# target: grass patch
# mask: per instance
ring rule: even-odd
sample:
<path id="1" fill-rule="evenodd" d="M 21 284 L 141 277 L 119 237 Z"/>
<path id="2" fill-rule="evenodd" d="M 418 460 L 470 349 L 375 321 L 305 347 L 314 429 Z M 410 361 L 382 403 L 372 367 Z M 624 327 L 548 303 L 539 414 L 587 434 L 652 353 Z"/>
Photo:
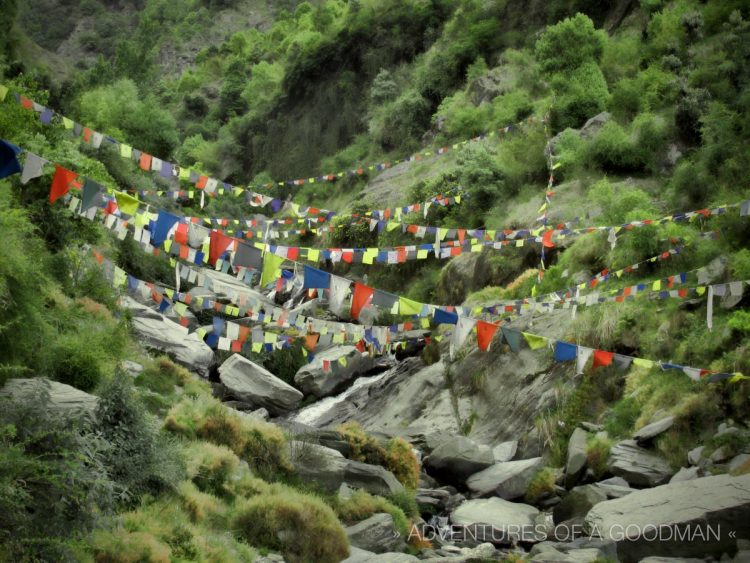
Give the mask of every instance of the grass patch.
<path id="1" fill-rule="evenodd" d="M 611 441 L 605 438 L 594 436 L 588 440 L 586 448 L 587 467 L 592 470 L 596 479 L 599 480 L 604 476 L 607 470 L 607 464 L 609 457 L 611 445 Z"/>
<path id="2" fill-rule="evenodd" d="M 349 555 L 349 546 L 347 537 L 333 510 L 319 498 L 303 494 L 286 487 L 277 487 L 270 494 L 260 494 L 238 505 L 231 525 L 244 540 L 253 545 L 281 552 L 286 560 L 293 563 L 310 561 L 335 563 L 345 558 Z"/>
<path id="3" fill-rule="evenodd" d="M 530 481 L 525 494 L 525 500 L 528 502 L 533 503 L 548 495 L 555 493 L 555 472 L 553 468 L 545 467 L 536 473 Z"/>
<path id="4" fill-rule="evenodd" d="M 255 419 L 234 414 L 217 400 L 209 397 L 185 398 L 169 411 L 165 421 L 165 427 L 172 432 L 194 440 L 202 439 L 228 448 L 241 458 L 247 461 L 251 468 L 264 478 L 278 478 L 290 472 L 292 468 L 285 454 L 285 439 L 281 430 L 274 425 Z"/>
<path id="5" fill-rule="evenodd" d="M 333 509 L 341 520 L 349 525 L 366 519 L 377 513 L 389 513 L 392 517 L 397 531 L 404 537 L 408 537 L 409 525 L 409 519 L 405 511 L 394 503 L 382 497 L 373 495 L 363 490 L 356 490 L 347 501 L 335 496 L 332 502 Z"/>
<path id="6" fill-rule="evenodd" d="M 357 422 L 348 422 L 337 429 L 350 446 L 350 458 L 357 461 L 380 465 L 391 471 L 398 480 L 407 488 L 414 489 L 418 486 L 420 470 L 419 463 L 410 445 L 401 438 L 392 438 L 384 445 L 377 439 L 367 434 Z"/>

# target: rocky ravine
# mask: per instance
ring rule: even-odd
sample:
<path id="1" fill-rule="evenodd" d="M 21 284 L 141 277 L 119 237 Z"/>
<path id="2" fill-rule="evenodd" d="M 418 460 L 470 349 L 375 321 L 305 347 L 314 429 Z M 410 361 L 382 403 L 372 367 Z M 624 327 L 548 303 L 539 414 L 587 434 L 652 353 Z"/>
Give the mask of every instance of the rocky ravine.
<path id="1" fill-rule="evenodd" d="M 299 476 L 334 494 L 348 495 L 356 488 L 386 497 L 404 488 L 386 468 L 347 459 L 348 447 L 335 428 L 342 423 L 355 420 L 376 437 L 402 436 L 412 444 L 422 462 L 422 475 L 416 497 L 424 520 L 416 524 L 433 546 L 420 552 L 418 557 L 404 553 L 407 538 L 397 537 L 391 516 L 379 514 L 346 529 L 353 549 L 348 562 L 389 561 L 463 561 L 502 560 L 513 552 L 532 561 L 665 561 L 664 557 L 750 561 L 750 475 L 729 475 L 748 463 L 750 450 L 735 457 L 703 456 L 700 449 L 685 453 L 685 467 L 676 473 L 651 447 L 654 438 L 671 427 L 670 416 L 655 420 L 632 437 L 613 446 L 604 478 L 597 480 L 587 466 L 586 443 L 600 428 L 587 422 L 570 438 L 566 466 L 555 471 L 555 487 L 530 503 L 524 500 L 530 481 L 545 464 L 543 444 L 533 429 L 536 415 L 554 402 L 557 386 L 570 384 L 572 373 L 560 365 L 551 366 L 543 353 L 524 350 L 517 354 L 505 352 L 497 341 L 491 353 L 479 353 L 474 347 L 448 370 L 448 357 L 428 366 L 418 357 L 374 361 L 349 347 L 333 347 L 324 352 L 327 357 L 347 356 L 347 369 L 330 383 L 319 362 L 301 368 L 292 387 L 255 363 L 235 354 L 213 370 L 213 353 L 202 341 L 186 339 L 183 328 L 159 313 L 131 299 L 123 303 L 134 312 L 134 332 L 146 346 L 169 354 L 201 378 L 213 371 L 219 375 L 214 390 L 230 407 L 268 417 L 289 432 L 289 455 Z M 55 382 L 48 390 L 55 409 L 91 409 L 97 398 Z M 570 315 L 562 313 L 535 320 L 535 329 L 553 336 L 563 332 Z M 10 380 L 0 393 L 19 399 L 35 390 L 33 380 Z M 748 432 L 742 426 L 726 424 L 716 432 Z M 316 398 L 314 403 L 299 409 L 305 395 Z M 482 385 L 466 392 L 481 372 Z"/>

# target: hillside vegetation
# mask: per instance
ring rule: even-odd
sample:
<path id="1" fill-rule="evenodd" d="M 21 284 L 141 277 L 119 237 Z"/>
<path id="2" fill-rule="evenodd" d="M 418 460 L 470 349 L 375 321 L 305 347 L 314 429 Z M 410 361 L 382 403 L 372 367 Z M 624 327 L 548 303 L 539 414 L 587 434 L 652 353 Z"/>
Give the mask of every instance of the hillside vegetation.
<path id="1" fill-rule="evenodd" d="M 46 125 L 12 98 L 16 92 L 141 150 L 213 177 L 293 202 L 353 213 L 428 200 L 460 186 L 461 204 L 407 214 L 404 222 L 456 229 L 543 229 L 540 208 L 549 194 L 547 225 L 616 226 L 649 219 L 655 223 L 620 232 L 613 243 L 608 230 L 557 239 L 540 266 L 540 245 L 508 246 L 441 261 L 433 257 L 399 264 L 328 264 L 332 272 L 426 303 L 474 307 L 566 290 L 602 272 L 641 266 L 605 281 L 608 291 L 713 265 L 713 283 L 750 280 L 750 219 L 734 207 L 724 214 L 687 221 L 655 221 L 684 212 L 737 204 L 750 198 L 750 7 L 746 1 L 653 0 L 600 2 L 585 0 L 323 0 L 311 2 L 243 0 L 0 0 L 0 82 L 11 90 L 0 106 L 0 138 L 120 191 L 195 190 L 191 183 L 145 172 L 106 145 L 96 150 L 57 124 Z M 23 185 L 18 174 L 0 180 L 0 385 L 17 378 L 46 378 L 99 397 L 93 410 L 64 415 L 48 407 L 49 388 L 40 387 L 25 400 L 0 404 L 0 561 L 243 561 L 278 552 L 288 561 L 341 561 L 351 549 L 344 528 L 380 512 L 389 513 L 402 536 L 421 516 L 414 500 L 421 468 L 410 446 L 401 437 L 382 443 L 353 423 L 337 429 L 356 461 L 385 466 L 407 488 L 391 496 L 359 491 L 345 499 L 301 478 L 293 449 L 300 443 L 280 426 L 230 408 L 213 395 L 211 384 L 165 356 L 155 356 L 132 333 L 132 312 L 122 307 L 92 248 L 138 279 L 173 287 L 176 273 L 166 257 L 146 254 L 135 242 L 48 201 L 53 169 Z M 562 379 L 554 404 L 528 421 L 547 468 L 528 493 L 531 502 L 554 486 L 553 468 L 564 467 L 569 436 L 581 421 L 596 420 L 609 434 L 587 448 L 591 468 L 607 457 L 611 440 L 627 437 L 662 414 L 674 414 L 676 423 L 654 446 L 676 470 L 693 445 L 743 452 L 748 432 L 716 439 L 714 429 L 728 418 L 740 425 L 750 422 L 750 384 L 747 380 L 692 381 L 681 372 L 656 368 L 621 372 L 609 367 Z M 567 341 L 612 352 L 750 377 L 750 291 L 734 299 L 716 299 L 709 330 L 706 299 L 644 299 L 583 307 L 561 328 Z M 327 236 L 293 235 L 281 244 L 323 247 L 380 247 L 430 243 L 398 228 L 379 230 L 341 220 Z M 151 193 L 141 198 L 154 208 L 197 217 L 250 218 L 260 211 L 232 195 L 170 199 Z M 445 340 L 425 347 L 420 361 L 446 363 L 446 384 L 456 402 L 481 394 L 485 382 L 466 349 L 451 358 Z M 305 359 L 297 348 L 251 357 L 288 382 Z M 363 172 L 296 186 L 279 182 L 360 168 Z M 493 420 L 477 421 L 475 412 L 457 415 L 465 435 Z M 395 166 L 395 161 L 426 150 L 432 155 Z M 417 555 L 428 545 L 417 539 L 404 548 Z M 213 313 L 199 312 L 195 325 L 211 325 Z M 382 173 L 366 167 L 374 162 L 394 164 Z M 374 324 L 403 322 L 383 312 Z M 142 364 L 143 372 L 129 373 L 125 360 Z M 492 346 L 486 368 L 506 347 Z M 672 248 L 680 251 L 667 260 L 651 260 Z M 684 286 L 706 285 L 692 276 Z"/>

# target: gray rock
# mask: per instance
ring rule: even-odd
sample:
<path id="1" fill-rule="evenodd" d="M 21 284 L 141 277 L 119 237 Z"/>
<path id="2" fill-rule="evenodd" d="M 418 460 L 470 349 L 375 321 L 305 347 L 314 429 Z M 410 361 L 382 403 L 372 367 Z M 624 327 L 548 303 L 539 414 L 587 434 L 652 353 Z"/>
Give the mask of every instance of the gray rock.
<path id="1" fill-rule="evenodd" d="M 567 458 L 565 470 L 565 482 L 568 487 L 572 486 L 580 477 L 585 470 L 587 459 L 586 450 L 589 434 L 581 428 L 575 428 L 569 440 L 567 452 Z"/>
<path id="2" fill-rule="evenodd" d="M 706 559 L 692 558 L 668 557 L 651 556 L 641 559 L 639 563 L 705 563 Z"/>
<path id="3" fill-rule="evenodd" d="M 375 553 L 396 552 L 405 549 L 405 544 L 404 540 L 396 530 L 393 518 L 390 514 L 384 513 L 377 513 L 367 519 L 345 528 L 346 533 L 352 546 Z"/>
<path id="4" fill-rule="evenodd" d="M 735 555 L 734 560 L 733 558 L 733 563 L 750 563 L 750 550 L 739 550 Z"/>
<path id="5" fill-rule="evenodd" d="M 580 130 L 579 133 L 582 139 L 591 139 L 598 133 L 605 124 L 611 120 L 611 114 L 607 112 L 603 112 L 587 120 Z"/>
<path id="6" fill-rule="evenodd" d="M 703 451 L 705 450 L 705 446 L 699 446 L 689 451 L 687 455 L 688 461 L 691 465 L 698 465 L 702 458 Z"/>
<path id="7" fill-rule="evenodd" d="M 301 367 L 295 375 L 294 380 L 295 384 L 303 393 L 320 398 L 334 394 L 358 375 L 370 370 L 373 363 L 369 356 L 360 352 L 353 346 L 338 346 L 316 354 L 312 362 Z M 323 361 L 330 361 L 333 367 L 327 374 L 323 370 Z M 337 364 L 342 357 L 348 363 L 344 366 Z"/>
<path id="8" fill-rule="evenodd" d="M 733 472 L 739 469 L 744 465 L 748 464 L 750 461 L 750 454 L 739 454 L 730 460 L 727 464 L 727 472 Z"/>
<path id="9" fill-rule="evenodd" d="M 421 488 L 416 491 L 415 499 L 421 511 L 424 512 L 438 513 L 444 510 L 451 495 L 449 491 L 442 489 L 423 489 Z"/>
<path id="10" fill-rule="evenodd" d="M 497 496 L 507 500 L 511 500 L 521 497 L 525 494 L 531 480 L 534 476 L 543 466 L 543 461 L 541 457 L 529 459 L 497 463 L 471 476 L 466 483 L 469 489 L 475 497 Z"/>
<path id="11" fill-rule="evenodd" d="M 667 482 L 673 473 L 671 469 L 664 459 L 653 453 L 640 447 L 632 440 L 627 440 L 617 444 L 611 448 L 608 466 L 610 472 L 625 479 L 631 485 L 639 487 L 653 487 Z"/>
<path id="12" fill-rule="evenodd" d="M 579 424 L 585 431 L 594 433 L 599 432 L 604 430 L 603 425 L 584 421 Z M 587 281 L 590 278 L 586 278 Z"/>
<path id="13" fill-rule="evenodd" d="M 722 463 L 728 460 L 732 457 L 730 450 L 724 446 L 721 446 L 714 451 L 709 458 L 712 462 L 717 463 Z"/>
<path id="14" fill-rule="evenodd" d="M 486 73 L 472 80 L 468 87 L 469 97 L 474 105 L 479 105 L 483 102 L 490 102 L 496 97 L 511 90 L 515 82 L 513 74 L 509 67 L 501 66 L 490 69 Z"/>
<path id="15" fill-rule="evenodd" d="M 436 557 L 432 557 L 428 556 L 421 560 L 422 562 L 439 563 L 477 563 L 492 560 L 498 560 L 497 556 L 498 552 L 492 543 L 482 543 L 474 547 L 464 547 L 460 548 L 456 546 L 448 545 L 443 546 L 440 550 L 435 553 Z"/>
<path id="16" fill-rule="evenodd" d="M 583 517 L 590 511 L 592 507 L 601 502 L 607 500 L 607 494 L 602 488 L 591 485 L 583 485 L 572 489 L 553 510 L 553 515 L 555 523 L 560 523 L 575 518 Z"/>
<path id="17" fill-rule="evenodd" d="M 488 541 L 496 545 L 508 544 L 514 541 L 538 542 L 544 539 L 537 534 L 535 528 L 535 520 L 539 513 L 537 509 L 531 506 L 519 503 L 514 503 L 498 498 L 467 500 L 451 513 L 450 518 L 452 523 L 467 528 L 469 533 L 479 541 L 484 542 Z"/>
<path id="18" fill-rule="evenodd" d="M 349 485 L 355 488 L 363 489 L 373 494 L 386 497 L 404 490 L 403 486 L 395 477 L 392 473 L 381 466 L 368 464 L 351 460 L 347 460 L 348 462 L 345 468 L 344 477 L 344 481 Z"/>
<path id="19" fill-rule="evenodd" d="M 44 393 L 48 394 L 46 407 L 55 412 L 65 414 L 81 413 L 92 415 L 98 406 L 98 397 L 92 395 L 68 385 L 43 378 L 19 378 L 8 380 L 5 385 L 0 391 L 0 397 L 4 397 L 16 402 L 27 402 L 33 397 Z"/>
<path id="20" fill-rule="evenodd" d="M 565 553 L 566 561 L 573 563 L 590 563 L 594 561 L 601 561 L 605 557 L 601 550 L 594 548 L 583 548 L 581 549 L 574 549 L 570 550 Z"/>
<path id="21" fill-rule="evenodd" d="M 283 414 L 292 410 L 299 404 L 303 397 L 302 393 L 275 376 L 263 367 L 238 354 L 232 354 L 219 368 L 219 377 L 221 382 L 226 388 L 230 396 L 250 404 L 257 408 L 265 408 L 273 415 Z"/>
<path id="22" fill-rule="evenodd" d="M 196 333 L 190 333 L 188 329 L 143 305 L 128 296 L 121 296 L 120 305 L 132 313 L 132 327 L 138 338 L 145 346 L 166 353 L 178 363 L 199 375 L 206 376 L 214 356 L 213 352 Z"/>
<path id="23" fill-rule="evenodd" d="M 750 539 L 750 527 L 746 526 L 750 518 L 750 475 L 739 476 L 719 475 L 675 483 L 635 492 L 623 498 L 602 502 L 593 507 L 586 518 L 586 526 L 598 535 L 616 542 L 620 560 L 625 562 L 636 561 L 648 556 L 709 557 L 721 557 L 722 553 L 734 553 L 736 539 Z M 650 541 L 655 531 L 659 534 L 659 541 Z M 620 533 L 627 528 L 629 536 Z"/>
<path id="24" fill-rule="evenodd" d="M 137 377 L 144 370 L 144 366 L 136 362 L 129 360 L 123 360 L 120 364 L 121 369 L 122 369 L 129 375 L 133 377 Z"/>
<path id="25" fill-rule="evenodd" d="M 425 465 L 429 472 L 445 482 L 453 484 L 463 484 L 472 475 L 490 466 L 495 462 L 492 451 L 488 446 L 476 444 L 473 440 L 463 436 L 456 436 L 443 443 L 435 449 L 425 461 Z"/>
<path id="26" fill-rule="evenodd" d="M 346 483 L 342 483 L 338 490 L 337 495 L 341 500 L 349 500 L 352 496 L 355 491 L 346 484 Z"/>
<path id="27" fill-rule="evenodd" d="M 640 446 L 646 443 L 655 437 L 671 428 L 674 422 L 674 416 L 668 416 L 655 422 L 653 422 L 643 427 L 634 434 L 633 437 Z"/>
<path id="28" fill-rule="evenodd" d="M 670 479 L 669 483 L 675 483 L 695 479 L 700 477 L 700 469 L 697 467 L 693 467 L 687 468 L 683 467 Z"/>
<path id="29" fill-rule="evenodd" d="M 350 556 L 340 563 L 411 563 L 420 560 L 415 556 L 403 553 L 385 553 L 377 554 L 354 547 L 350 548 Z"/>
<path id="30" fill-rule="evenodd" d="M 518 441 L 512 441 L 504 442 L 494 447 L 492 451 L 495 463 L 511 461 L 517 452 Z"/>
<path id="31" fill-rule="evenodd" d="M 341 487 L 344 482 L 346 469 L 349 462 L 340 452 L 317 444 L 293 440 L 288 443 L 290 461 L 296 474 L 304 481 L 314 482 L 327 492 L 334 493 Z"/>

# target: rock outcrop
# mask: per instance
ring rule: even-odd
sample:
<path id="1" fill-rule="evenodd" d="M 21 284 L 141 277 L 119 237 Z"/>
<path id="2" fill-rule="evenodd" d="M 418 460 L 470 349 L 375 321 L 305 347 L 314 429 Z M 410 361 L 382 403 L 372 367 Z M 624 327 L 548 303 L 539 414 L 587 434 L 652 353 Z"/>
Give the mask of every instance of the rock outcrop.
<path id="1" fill-rule="evenodd" d="M 355 377 L 368 371 L 374 363 L 368 355 L 363 354 L 353 346 L 340 346 L 326 350 L 315 355 L 315 359 L 299 369 L 294 378 L 295 385 L 306 395 L 312 395 L 318 398 L 326 397 L 337 392 Z M 330 362 L 333 367 L 328 373 L 324 371 L 324 361 Z M 346 363 L 344 366 L 339 363 L 342 357 Z"/>
<path id="2" fill-rule="evenodd" d="M 213 352 L 209 346 L 205 344 L 197 334 L 191 333 L 184 327 L 127 296 L 123 296 L 120 300 L 121 306 L 132 312 L 132 326 L 138 339 L 147 347 L 166 353 L 177 362 L 193 372 L 206 377 L 214 357 Z"/>
<path id="3" fill-rule="evenodd" d="M 625 440 L 611 447 L 608 468 L 611 473 L 624 479 L 630 484 L 637 487 L 652 487 L 668 482 L 673 472 L 665 460 L 657 454 L 638 446 L 634 440 Z"/>
<path id="4" fill-rule="evenodd" d="M 543 461 L 541 457 L 529 459 L 497 463 L 471 476 L 466 483 L 473 496 L 478 497 L 496 496 L 508 500 L 520 498 L 525 494 L 533 476 L 543 467 Z"/>
<path id="5" fill-rule="evenodd" d="M 493 465 L 494 457 L 491 448 L 476 443 L 472 440 L 463 436 L 457 436 L 448 440 L 436 448 L 425 461 L 425 465 L 429 473 L 446 483 L 462 485 L 473 475 Z"/>
<path id="6" fill-rule="evenodd" d="M 46 408 L 59 413 L 80 413 L 93 414 L 98 404 L 98 398 L 92 395 L 65 384 L 43 378 L 20 378 L 8 380 L 5 385 L 0 391 L 0 397 L 5 397 L 17 402 L 27 402 L 35 396 L 46 395 Z"/>
<path id="7" fill-rule="evenodd" d="M 624 562 L 638 561 L 647 556 L 700 557 L 712 556 L 718 559 L 725 553 L 734 554 L 738 539 L 750 539 L 750 475 L 737 476 L 719 475 L 674 483 L 636 492 L 619 499 L 602 502 L 594 506 L 585 518 L 588 529 L 596 535 L 616 542 L 618 558 Z"/>
<path id="8" fill-rule="evenodd" d="M 536 542 L 544 538 L 535 531 L 535 520 L 539 513 L 537 509 L 528 505 L 510 502 L 499 498 L 487 498 L 466 501 L 453 511 L 450 517 L 452 524 L 465 527 L 467 536 L 481 542 L 490 542 L 497 545 L 509 544 L 513 541 Z"/>
<path id="9" fill-rule="evenodd" d="M 395 528 L 393 517 L 389 514 L 385 513 L 377 513 L 367 519 L 345 528 L 346 533 L 352 546 L 375 553 L 396 552 L 401 551 L 405 546 L 404 538 L 400 537 Z"/>
<path id="10" fill-rule="evenodd" d="M 249 360 L 238 354 L 233 354 L 219 368 L 219 377 L 229 396 L 250 405 L 254 408 L 265 408 L 272 416 L 286 413 L 297 407 L 303 397 L 302 393 L 275 376 L 263 367 Z"/>

